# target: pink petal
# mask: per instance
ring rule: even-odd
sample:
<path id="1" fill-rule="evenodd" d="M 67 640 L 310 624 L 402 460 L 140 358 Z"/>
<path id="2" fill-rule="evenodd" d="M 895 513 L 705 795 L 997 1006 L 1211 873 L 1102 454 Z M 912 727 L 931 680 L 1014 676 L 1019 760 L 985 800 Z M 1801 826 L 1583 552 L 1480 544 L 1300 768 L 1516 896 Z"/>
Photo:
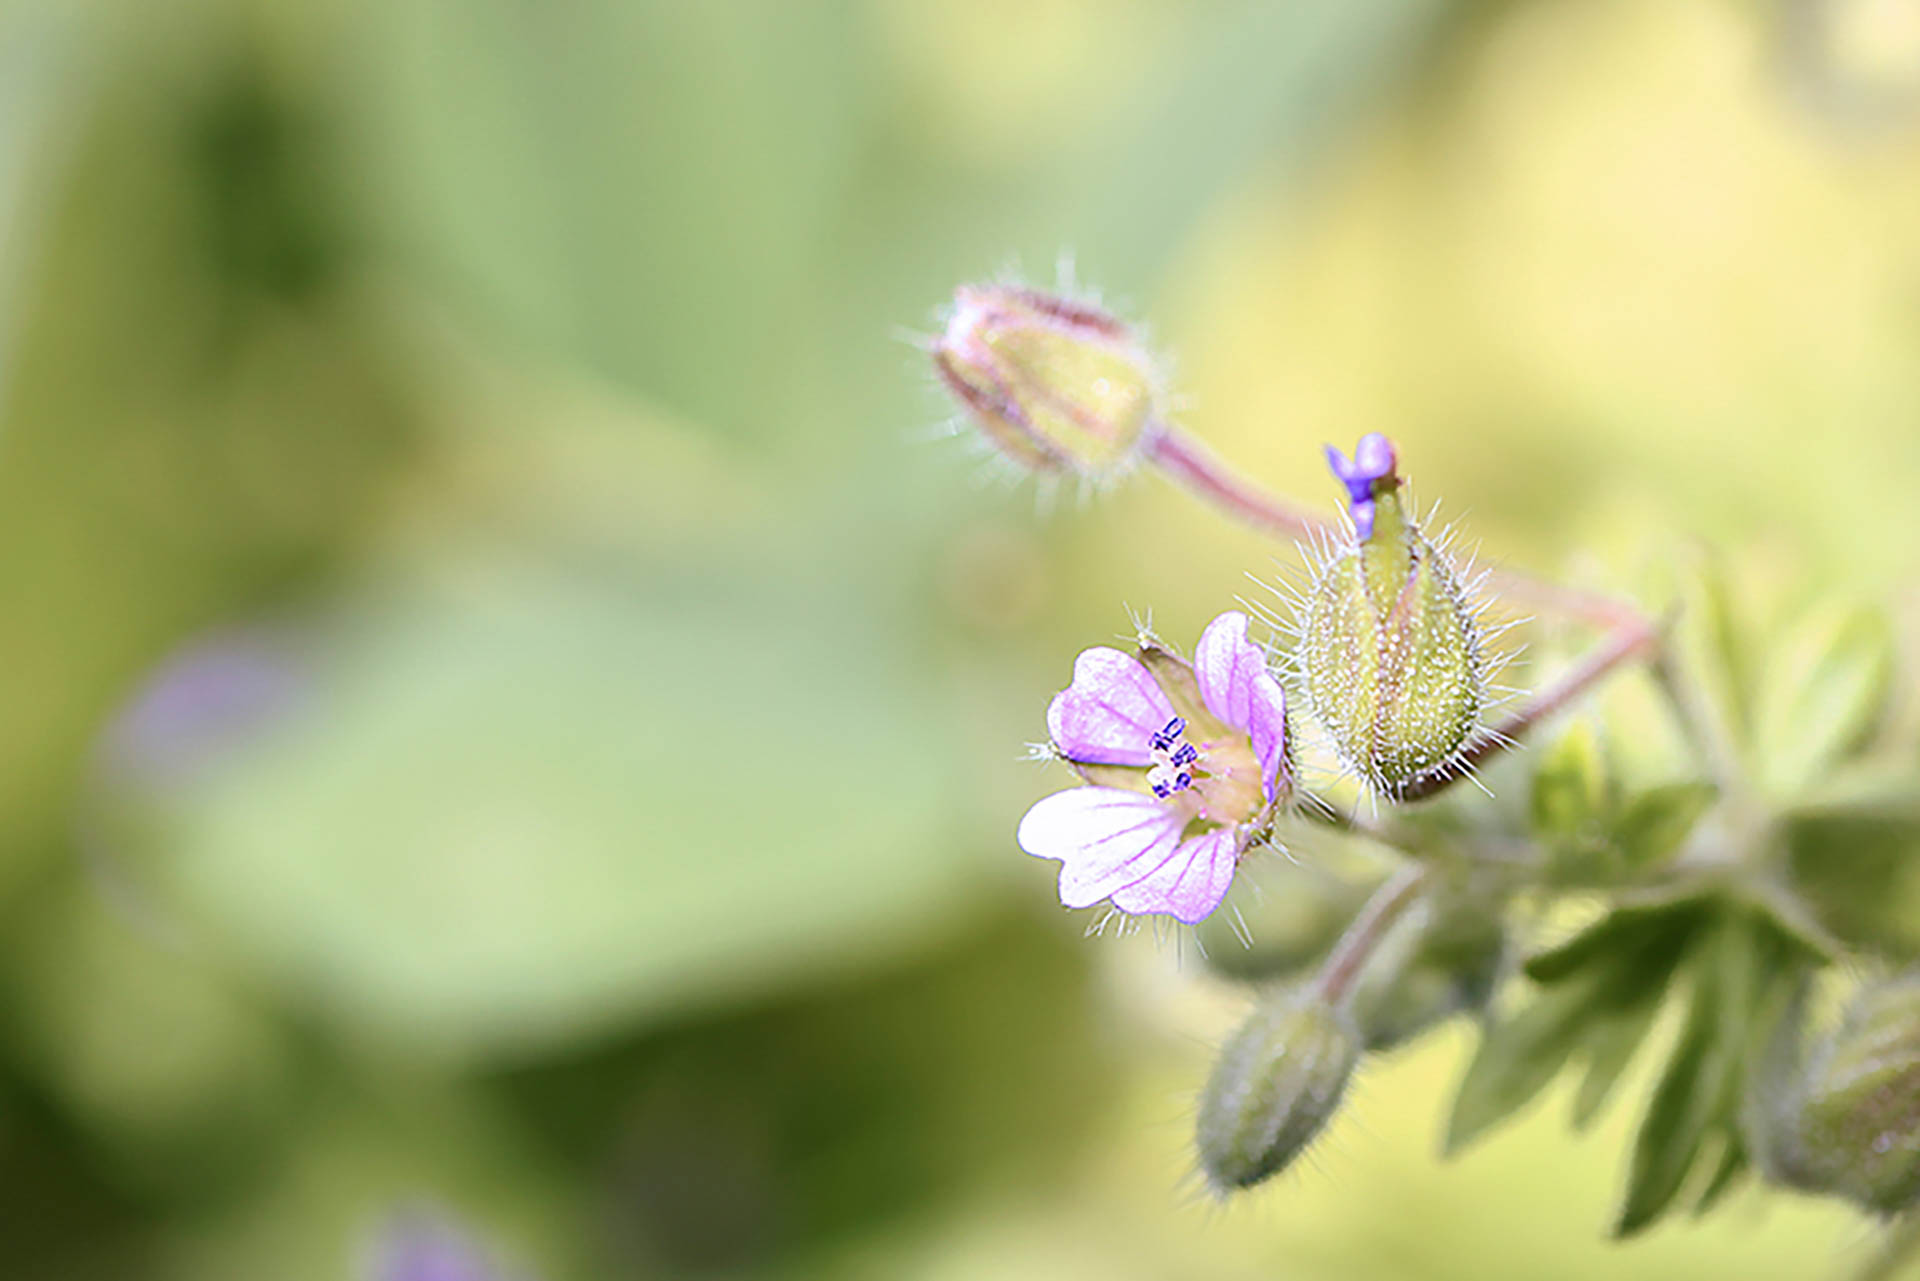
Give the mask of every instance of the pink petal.
<path id="1" fill-rule="evenodd" d="M 1028 854 L 1063 861 L 1058 888 L 1062 905 L 1074 908 L 1091 906 L 1155 871 L 1174 855 L 1185 820 L 1149 796 L 1114 788 L 1087 786 L 1056 793 L 1037 802 L 1021 820 L 1016 841 Z"/>
<path id="2" fill-rule="evenodd" d="M 1223 899 L 1231 883 L 1240 852 L 1240 842 L 1231 828 L 1220 828 L 1180 843 L 1173 856 L 1147 877 L 1110 894 L 1115 907 L 1132 914 L 1166 913 L 1187 924 L 1197 924 L 1211 914 Z"/>
<path id="3" fill-rule="evenodd" d="M 1194 669 L 1203 700 L 1211 713 L 1227 725 L 1244 731 L 1248 729 L 1252 713 L 1253 689 L 1256 677 L 1267 670 L 1263 651 L 1247 640 L 1248 617 L 1240 611 L 1226 611 L 1216 617 L 1203 632 L 1195 652 Z"/>
<path id="4" fill-rule="evenodd" d="M 1248 617 L 1240 611 L 1226 611 L 1215 618 L 1204 631 L 1196 649 L 1194 668 L 1202 697 L 1210 712 L 1228 725 L 1248 732 L 1254 752 L 1262 767 L 1266 799 L 1275 800 L 1286 749 L 1286 702 L 1284 689 L 1268 667 L 1262 650 L 1247 640 Z"/>
<path id="5" fill-rule="evenodd" d="M 1253 681 L 1249 731 L 1252 748 L 1261 765 L 1266 799 L 1271 802 L 1277 799 L 1283 789 L 1291 787 L 1291 778 L 1282 782 L 1279 776 L 1286 759 L 1287 747 L 1286 694 L 1278 679 L 1269 671 L 1263 670 Z"/>
<path id="6" fill-rule="evenodd" d="M 1109 647 L 1085 649 L 1076 659 L 1072 684 L 1052 700 L 1047 716 L 1050 737 L 1058 750 L 1070 760 L 1092 763 L 1143 766 L 1150 764 L 1148 737 L 1163 728 L 1174 715 L 1170 702 L 1144 666 L 1136 658 Z"/>

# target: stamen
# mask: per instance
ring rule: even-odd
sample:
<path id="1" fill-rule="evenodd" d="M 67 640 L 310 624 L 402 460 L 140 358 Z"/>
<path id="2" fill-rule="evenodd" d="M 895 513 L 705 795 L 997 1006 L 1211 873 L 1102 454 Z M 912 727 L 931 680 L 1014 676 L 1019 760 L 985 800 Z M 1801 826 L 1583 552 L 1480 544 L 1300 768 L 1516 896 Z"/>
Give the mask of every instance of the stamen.
<path id="1" fill-rule="evenodd" d="M 1148 774 L 1148 781 L 1153 794 L 1160 799 L 1165 800 L 1194 786 L 1193 768 L 1200 758 L 1198 750 L 1191 744 L 1181 741 L 1187 722 L 1176 715 L 1162 729 L 1150 735 L 1149 744 L 1153 764 Z"/>

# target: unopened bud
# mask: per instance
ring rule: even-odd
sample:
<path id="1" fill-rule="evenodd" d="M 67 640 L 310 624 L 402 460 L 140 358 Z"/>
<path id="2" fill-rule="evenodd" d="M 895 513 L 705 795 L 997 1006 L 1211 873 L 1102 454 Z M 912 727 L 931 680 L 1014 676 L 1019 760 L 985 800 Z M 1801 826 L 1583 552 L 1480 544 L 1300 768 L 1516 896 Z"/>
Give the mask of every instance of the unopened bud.
<path id="1" fill-rule="evenodd" d="M 1401 503 L 1395 453 L 1386 438 L 1374 432 L 1362 440 L 1352 463 L 1329 447 L 1333 471 L 1347 488 L 1356 537 L 1352 544 L 1336 549 L 1321 567 L 1309 594 L 1302 665 L 1314 712 L 1329 731 L 1346 764 L 1380 794 L 1398 797 L 1414 784 L 1447 771 L 1472 734 L 1485 703 L 1486 676 L 1481 634 L 1465 589 L 1449 559 L 1425 535 Z"/>
<path id="2" fill-rule="evenodd" d="M 1196 1141 L 1202 1168 L 1211 1185 L 1220 1193 L 1253 1186 L 1283 1170 L 1309 1145 L 1337 1109 L 1360 1053 L 1360 1038 L 1350 1019 L 1326 1000 L 1310 991 L 1276 993 L 1254 1011 L 1226 1044 L 1200 1099 Z"/>
<path id="3" fill-rule="evenodd" d="M 1920 977 L 1909 977 L 1867 988 L 1857 996 L 1832 1037 L 1813 1053 L 1799 1096 L 1785 1109 L 1790 1120 L 1781 1134 L 1789 1148 L 1774 1163 L 1795 1184 L 1845 1197 L 1868 1209 L 1892 1214 L 1920 1203 Z"/>
<path id="4" fill-rule="evenodd" d="M 1160 397 L 1155 364 L 1126 325 L 1089 304 L 1024 288 L 1005 286 L 964 286 L 958 290 L 947 328 L 931 347 L 938 375 L 992 445 L 1022 467 L 1037 472 L 1105 477 L 1123 471 L 1135 460 L 1153 423 Z"/>

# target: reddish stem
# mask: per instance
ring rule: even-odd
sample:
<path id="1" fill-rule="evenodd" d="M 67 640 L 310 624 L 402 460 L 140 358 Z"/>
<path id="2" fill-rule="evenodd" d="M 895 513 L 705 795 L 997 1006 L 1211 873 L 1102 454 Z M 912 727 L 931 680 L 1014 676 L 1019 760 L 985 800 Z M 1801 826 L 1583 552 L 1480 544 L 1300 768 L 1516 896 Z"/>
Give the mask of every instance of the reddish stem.
<path id="1" fill-rule="evenodd" d="M 1332 520 L 1307 512 L 1283 498 L 1245 480 L 1196 439 L 1165 423 L 1158 425 L 1147 442 L 1147 456 L 1171 478 L 1208 503 L 1257 528 L 1292 541 L 1310 541 L 1319 535 L 1344 535 L 1344 528 Z M 1520 572 L 1495 568 L 1489 572 L 1488 582 L 1497 596 L 1610 630 L 1628 627 L 1646 628 L 1650 625 L 1632 604 L 1603 595 L 1559 585 Z"/>

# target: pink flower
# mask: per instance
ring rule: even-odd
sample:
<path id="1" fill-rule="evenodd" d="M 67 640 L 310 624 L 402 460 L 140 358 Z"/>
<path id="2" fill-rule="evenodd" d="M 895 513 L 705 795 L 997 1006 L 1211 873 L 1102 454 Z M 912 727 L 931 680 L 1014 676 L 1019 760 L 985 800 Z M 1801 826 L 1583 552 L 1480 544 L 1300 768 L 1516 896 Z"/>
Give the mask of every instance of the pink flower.
<path id="1" fill-rule="evenodd" d="M 1166 913 L 1189 925 L 1205 919 L 1220 903 L 1247 848 L 1270 830 L 1274 815 L 1293 787 L 1284 691 L 1259 648 L 1247 640 L 1247 615 L 1233 610 L 1217 616 L 1204 631 L 1191 664 L 1147 637 L 1133 656 L 1105 646 L 1082 651 L 1075 663 L 1073 681 L 1050 704 L 1047 723 L 1054 750 L 1089 784 L 1047 796 L 1028 810 L 1017 831 L 1017 841 L 1028 854 L 1062 861 L 1058 892 L 1065 907 L 1088 907 L 1105 899 L 1127 914 Z"/>

